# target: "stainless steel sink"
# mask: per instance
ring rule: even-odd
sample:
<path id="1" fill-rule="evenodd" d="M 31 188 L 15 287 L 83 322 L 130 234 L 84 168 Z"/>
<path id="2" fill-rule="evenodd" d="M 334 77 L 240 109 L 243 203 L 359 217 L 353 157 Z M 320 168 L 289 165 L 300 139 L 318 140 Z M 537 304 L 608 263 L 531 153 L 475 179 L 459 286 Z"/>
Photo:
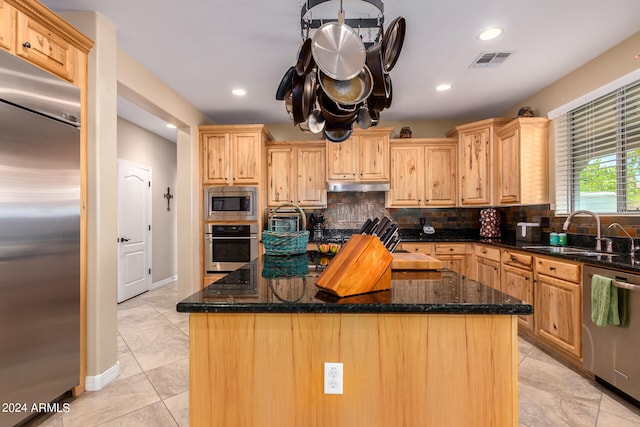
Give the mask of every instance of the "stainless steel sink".
<path id="1" fill-rule="evenodd" d="M 608 256 L 612 257 L 614 256 L 618 256 L 618 254 L 610 253 L 606 252 L 596 251 L 589 249 L 573 247 L 565 246 L 534 245 L 526 245 L 521 247 L 524 249 L 530 249 L 548 252 L 551 253 L 558 253 L 570 255 L 570 254 L 584 256 Z"/>

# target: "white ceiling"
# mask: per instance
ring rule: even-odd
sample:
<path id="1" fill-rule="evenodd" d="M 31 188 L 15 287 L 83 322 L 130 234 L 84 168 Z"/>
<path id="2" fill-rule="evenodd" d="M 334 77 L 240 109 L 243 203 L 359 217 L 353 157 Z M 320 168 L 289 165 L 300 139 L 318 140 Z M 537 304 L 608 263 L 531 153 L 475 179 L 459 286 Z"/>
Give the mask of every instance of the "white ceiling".
<path id="1" fill-rule="evenodd" d="M 392 71 L 393 101 L 391 108 L 382 112 L 382 120 L 472 119 L 495 116 L 570 72 L 640 30 L 640 0 L 535 0 L 397 0 L 384 3 L 386 24 L 398 16 L 405 17 L 407 26 L 405 42 L 398 63 Z M 94 10 L 102 14 L 117 28 L 119 46 L 217 124 L 291 122 L 282 101 L 275 100 L 276 89 L 285 71 L 295 62 L 301 41 L 300 20 L 301 0 L 134 0 L 40 0 L 54 11 Z M 508 51 L 513 53 L 500 67 L 471 69 L 470 65 L 482 52 Z M 346 18 L 369 17 L 373 11 L 370 5 L 358 0 L 344 0 L 343 7 Z M 314 18 L 337 17 L 339 1 L 335 0 L 312 9 Z M 496 40 L 482 42 L 477 37 L 481 31 L 492 26 L 504 27 L 504 34 Z M 444 82 L 451 83 L 452 89 L 445 93 L 435 92 L 435 86 Z M 237 87 L 245 88 L 248 94 L 243 98 L 234 97 L 230 91 Z M 136 117 L 125 117 L 134 122 Z"/>

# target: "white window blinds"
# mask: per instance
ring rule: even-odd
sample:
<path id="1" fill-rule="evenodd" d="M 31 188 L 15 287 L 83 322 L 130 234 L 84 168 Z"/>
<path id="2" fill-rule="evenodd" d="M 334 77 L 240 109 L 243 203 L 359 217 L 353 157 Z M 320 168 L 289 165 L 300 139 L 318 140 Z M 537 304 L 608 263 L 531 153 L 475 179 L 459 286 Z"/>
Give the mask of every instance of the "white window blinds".
<path id="1" fill-rule="evenodd" d="M 560 115 L 554 119 L 556 146 L 556 213 L 567 213 L 580 209 L 586 209 L 601 213 L 636 212 L 640 213 L 640 81 L 629 84 Z"/>

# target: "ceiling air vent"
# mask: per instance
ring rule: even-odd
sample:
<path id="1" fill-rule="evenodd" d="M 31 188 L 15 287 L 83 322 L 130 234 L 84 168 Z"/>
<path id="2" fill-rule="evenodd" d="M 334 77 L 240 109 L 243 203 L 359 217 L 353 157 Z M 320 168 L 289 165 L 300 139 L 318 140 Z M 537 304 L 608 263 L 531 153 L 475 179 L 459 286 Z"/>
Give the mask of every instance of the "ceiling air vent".
<path id="1" fill-rule="evenodd" d="M 496 67 L 503 63 L 513 52 L 494 52 L 492 53 L 481 53 L 474 61 L 469 68 L 477 68 Z"/>

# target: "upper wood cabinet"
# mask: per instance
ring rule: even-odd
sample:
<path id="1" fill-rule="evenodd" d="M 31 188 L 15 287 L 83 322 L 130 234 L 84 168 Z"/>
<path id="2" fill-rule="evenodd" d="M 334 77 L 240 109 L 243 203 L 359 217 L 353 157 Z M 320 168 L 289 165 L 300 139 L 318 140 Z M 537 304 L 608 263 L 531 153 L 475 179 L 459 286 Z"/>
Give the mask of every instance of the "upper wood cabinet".
<path id="1" fill-rule="evenodd" d="M 73 83 L 77 86 L 83 85 L 86 74 L 86 55 L 94 43 L 38 2 L 33 0 L 0 0 L 0 47 L 61 78 Z"/>
<path id="2" fill-rule="evenodd" d="M 269 144 L 267 148 L 267 205 L 275 206 L 285 203 L 294 203 L 304 208 L 326 208 L 327 189 L 325 173 L 325 146 L 323 142 L 308 141 L 300 143 L 287 143 Z"/>
<path id="3" fill-rule="evenodd" d="M 447 138 L 449 139 L 404 139 L 392 140 L 390 144 L 391 172 L 391 181 L 390 190 L 386 195 L 386 203 L 388 207 L 456 206 L 457 148 L 457 139 Z"/>
<path id="4" fill-rule="evenodd" d="M 351 137 L 345 141 L 340 143 L 326 142 L 327 174 L 327 180 L 334 181 L 389 182 L 389 136 L 392 128 L 374 128 L 366 130 L 355 129 Z"/>
<path id="5" fill-rule="evenodd" d="M 0 47 L 6 50 L 13 52 L 15 51 L 15 41 L 16 31 L 15 27 L 16 19 L 16 13 L 15 9 L 4 1 L 0 0 Z"/>
<path id="6" fill-rule="evenodd" d="M 495 163 L 493 147 L 496 129 L 512 120 L 510 119 L 488 119 L 459 126 L 447 133 L 447 137 L 457 137 L 459 153 L 459 190 L 460 206 L 474 206 L 491 205 L 493 201 L 493 174 L 492 169 Z"/>
<path id="7" fill-rule="evenodd" d="M 272 139 L 265 127 L 261 125 L 250 125 L 224 126 L 210 125 L 199 127 L 201 145 L 202 169 L 203 184 L 224 185 L 256 185 L 260 183 L 262 168 L 261 149 L 267 141 Z"/>
<path id="8" fill-rule="evenodd" d="M 548 203 L 549 199 L 548 172 L 548 129 L 549 121 L 545 118 L 517 118 L 496 131 L 497 171 L 496 184 L 497 204 L 539 204 Z"/>

